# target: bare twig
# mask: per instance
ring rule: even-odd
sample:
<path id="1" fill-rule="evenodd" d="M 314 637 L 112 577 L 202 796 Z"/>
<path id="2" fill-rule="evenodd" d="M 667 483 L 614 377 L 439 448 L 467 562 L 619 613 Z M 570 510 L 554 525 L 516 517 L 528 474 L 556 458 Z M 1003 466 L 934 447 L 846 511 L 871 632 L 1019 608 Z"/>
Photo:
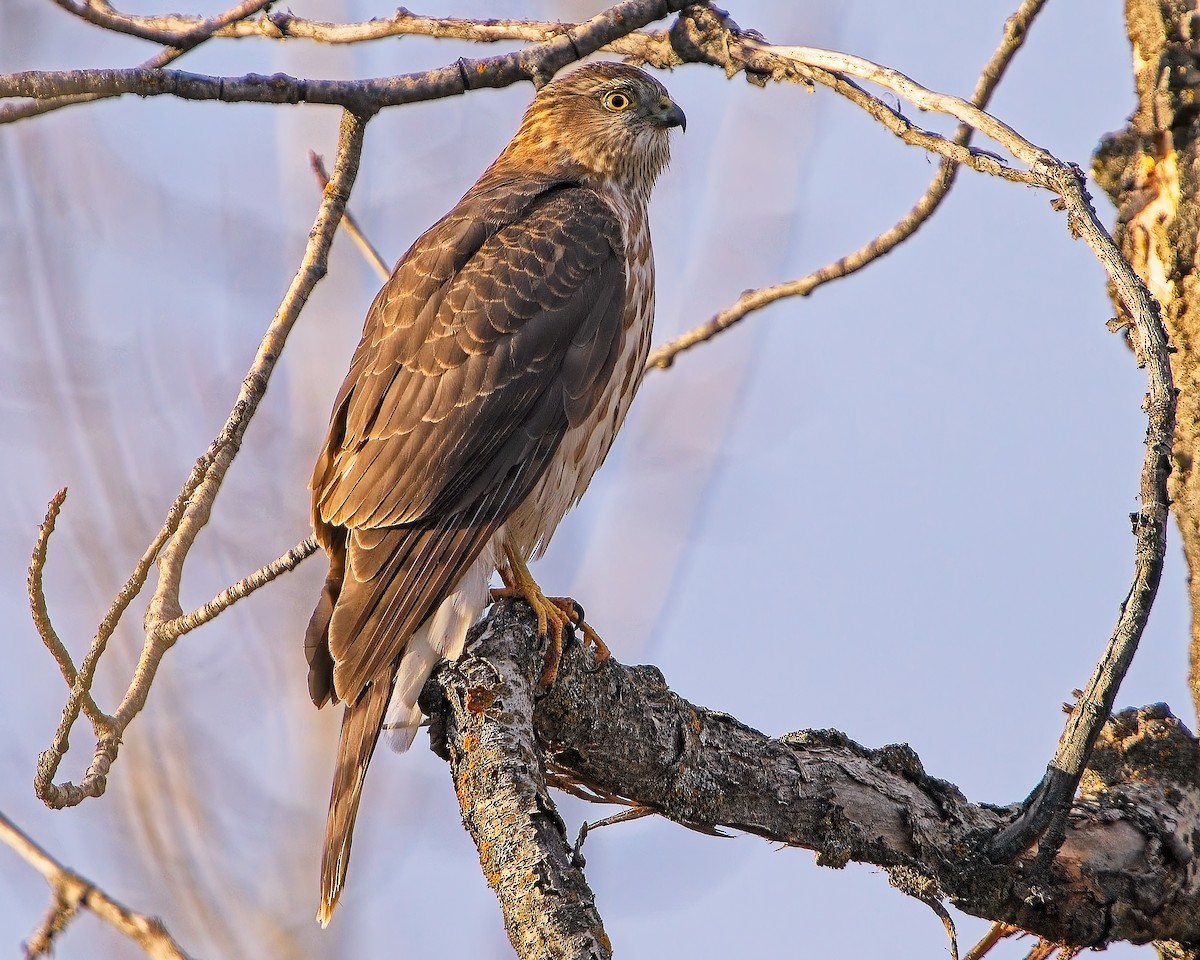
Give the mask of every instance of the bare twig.
<path id="1" fill-rule="evenodd" d="M 204 21 L 166 48 L 142 64 L 143 68 L 154 69 L 164 67 L 186 52 L 209 40 L 220 30 L 230 24 L 245 20 L 269 6 L 275 0 L 245 0 L 222 14 Z"/>
<path id="2" fill-rule="evenodd" d="M 309 537 L 275 560 L 222 591 L 207 603 L 187 614 L 176 617 L 161 627 L 161 633 L 164 639 L 175 639 L 209 622 L 230 606 L 269 583 L 284 573 L 293 569 L 318 550 L 318 545 L 315 537 Z"/>
<path id="3" fill-rule="evenodd" d="M 957 930 L 953 919 L 942 901 L 945 895 L 936 882 L 927 873 L 904 866 L 889 868 L 887 872 L 889 883 L 906 895 L 926 905 L 941 922 L 948 938 L 951 960 L 959 960 L 959 952 Z"/>
<path id="4" fill-rule="evenodd" d="M 365 258 L 382 280 L 387 280 L 391 272 L 390 267 L 361 229 L 348 208 L 343 217 L 342 228 L 356 244 Z M 329 183 L 322 158 L 310 149 L 309 154 L 310 166 L 322 190 Z"/>
<path id="5" fill-rule="evenodd" d="M 487 43 L 509 40 L 540 42 L 562 34 L 577 25 L 571 22 L 518 19 L 478 19 L 426 17 L 401 8 L 390 17 L 359 22 L 333 23 L 299 17 L 286 10 L 275 10 L 254 21 L 233 23 L 217 31 L 216 36 L 223 38 L 303 39 L 333 44 L 346 44 L 409 36 L 422 36 Z M 201 24 L 200 18 L 174 14 L 143 16 L 123 13 L 102 0 L 53 0 L 65 10 L 102 28 L 160 43 L 172 44 Z M 640 48 L 639 35 L 615 39 L 609 49 L 618 53 L 634 53 Z"/>
<path id="6" fill-rule="evenodd" d="M 80 786 L 66 795 L 57 792 L 51 783 L 67 747 L 69 734 L 79 715 L 81 704 L 91 697 L 91 688 L 97 666 L 124 612 L 143 587 L 160 549 L 175 531 L 186 507 L 212 461 L 220 442 L 220 437 L 197 462 L 167 515 L 162 526 L 121 588 L 99 626 L 87 653 L 81 662 L 49 750 L 40 755 L 34 785 L 38 797 L 52 806 L 75 805 L 87 796 L 98 796 L 105 788 L 105 778 L 119 742 L 112 718 L 101 714 L 101 722 L 93 722 L 94 731 L 104 750 L 98 745 L 93 762 Z"/>
<path id="7" fill-rule="evenodd" d="M 107 773 L 117 754 L 121 734 L 144 705 L 161 658 L 181 634 L 211 618 L 204 607 L 184 618 L 179 599 L 182 565 L 199 532 L 207 522 L 215 497 L 260 401 L 286 339 L 313 287 L 325 275 L 328 250 L 358 170 L 366 121 L 349 113 L 344 116 L 333 177 L 325 193 L 299 270 L 265 336 L 224 429 L 197 464 L 168 515 L 167 521 L 101 626 L 77 676 L 51 747 L 39 757 L 35 786 L 39 797 L 51 807 L 71 806 L 105 791 Z M 150 565 L 157 559 L 160 577 L 145 618 L 146 640 L 129 686 L 107 729 L 97 729 L 98 740 L 93 760 L 81 783 L 52 783 L 66 750 L 70 729 L 78 718 L 81 700 L 90 688 L 95 669 L 120 616 L 146 580 Z M 311 554 L 306 543 L 213 600 L 213 615 Z"/>
<path id="8" fill-rule="evenodd" d="M 43 875 L 53 894 L 53 901 L 45 918 L 25 946 L 25 957 L 32 958 L 50 954 L 55 940 L 82 906 L 136 942 L 151 960 L 188 960 L 187 956 L 158 919 L 137 913 L 111 897 L 92 883 L 58 862 L 9 820 L 4 814 L 0 812 L 0 839 Z"/>
<path id="9" fill-rule="evenodd" d="M 944 159 L 924 194 L 910 210 L 891 227 L 858 249 L 812 273 L 798 279 L 745 292 L 732 304 L 707 321 L 654 350 L 647 359 L 646 370 L 669 368 L 680 353 L 711 339 L 755 312 L 784 298 L 809 295 L 820 286 L 854 273 L 885 255 L 914 234 L 932 216 L 951 189 L 959 171 L 959 164 L 949 159 Z M 1003 40 L 981 72 L 972 96 L 972 103 L 981 108 L 985 107 L 1016 52 L 1021 48 L 1030 26 L 1047 0 L 1025 0 L 1005 23 Z M 969 144 L 974 132 L 970 126 L 961 124 L 951 141 L 965 148 Z"/>
<path id="10" fill-rule="evenodd" d="M 57 519 L 67 495 L 67 488 L 62 488 L 50 501 L 44 521 L 41 525 L 31 560 L 27 582 L 27 589 L 30 601 L 32 618 L 40 637 L 58 664 L 66 683 L 70 686 L 75 684 L 78 673 L 71 656 L 53 626 L 46 603 L 44 589 L 44 570 L 49 539 L 54 530 Z M 95 727 L 103 727 L 112 720 L 104 715 L 89 690 L 84 692 L 81 701 L 83 711 Z"/>
<path id="11" fill-rule="evenodd" d="M 963 960 L 982 960 L 1001 940 L 1014 935 L 1024 933 L 1020 929 L 1004 923 L 995 922 L 981 940 L 973 946 L 964 957 Z"/>
<path id="12" fill-rule="evenodd" d="M 244 0 L 226 12 L 207 20 L 199 20 L 193 29 L 181 36 L 172 40 L 172 44 L 140 65 L 140 69 L 159 69 L 208 40 L 222 28 L 251 16 L 270 4 L 274 0 Z M 41 115 L 63 107 L 103 99 L 104 95 L 97 93 L 82 93 L 74 95 L 25 103 L 0 105 L 0 123 Z"/>

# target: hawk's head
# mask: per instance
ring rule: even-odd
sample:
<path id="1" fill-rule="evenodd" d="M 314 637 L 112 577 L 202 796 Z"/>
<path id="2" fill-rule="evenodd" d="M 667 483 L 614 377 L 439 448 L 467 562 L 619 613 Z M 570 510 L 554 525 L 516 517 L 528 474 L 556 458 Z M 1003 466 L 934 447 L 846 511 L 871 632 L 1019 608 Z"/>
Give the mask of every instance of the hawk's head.
<path id="1" fill-rule="evenodd" d="M 668 130 L 673 127 L 685 128 L 686 117 L 657 80 L 635 67 L 612 62 L 593 62 L 551 81 L 537 94 L 510 149 L 512 159 L 545 167 L 583 181 L 616 181 L 622 187 L 648 195 L 653 182 L 669 160 Z"/>

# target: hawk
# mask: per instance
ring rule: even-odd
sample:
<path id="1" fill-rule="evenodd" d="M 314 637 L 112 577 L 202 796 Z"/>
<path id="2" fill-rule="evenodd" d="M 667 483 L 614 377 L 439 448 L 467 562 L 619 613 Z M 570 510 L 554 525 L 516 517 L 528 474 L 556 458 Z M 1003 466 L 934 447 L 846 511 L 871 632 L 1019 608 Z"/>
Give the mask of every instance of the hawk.
<path id="1" fill-rule="evenodd" d="M 646 210 L 653 183 L 668 161 L 668 129 L 685 126 L 685 116 L 658 81 L 632 66 L 598 61 L 554 80 L 539 90 L 512 141 L 452 210 L 412 244 L 370 306 L 360 343 L 335 401 L 328 433 L 311 478 L 313 526 L 331 566 L 305 638 L 312 700 L 345 704 L 322 860 L 319 922 L 327 925 L 344 883 L 364 776 L 382 729 L 400 752 L 409 748 L 422 715 L 416 700 L 438 660 L 460 655 L 467 631 L 493 595 L 523 596 L 537 613 L 539 631 L 549 637 L 543 686 L 556 675 L 562 630 L 583 618 L 571 600 L 545 598 L 526 565 L 545 550 L 564 513 L 580 499 L 615 438 L 640 381 L 649 346 L 654 302 L 654 267 Z M 498 569 L 506 588 L 489 592 L 490 577 Z M 585 627 L 600 656 L 608 654 L 596 635 Z"/>

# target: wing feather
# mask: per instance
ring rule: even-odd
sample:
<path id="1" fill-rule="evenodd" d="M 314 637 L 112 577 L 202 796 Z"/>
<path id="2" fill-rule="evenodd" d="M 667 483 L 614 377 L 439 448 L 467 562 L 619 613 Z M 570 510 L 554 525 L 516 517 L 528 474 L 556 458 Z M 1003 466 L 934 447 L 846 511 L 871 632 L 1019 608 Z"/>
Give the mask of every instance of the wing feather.
<path id="1" fill-rule="evenodd" d="M 415 243 L 374 301 L 349 373 L 337 399 L 326 445 L 313 474 L 314 524 L 323 543 L 343 552 L 344 575 L 325 629 L 333 681 L 309 685 L 354 703 L 368 684 L 388 679 L 408 637 L 436 608 L 509 515 L 534 488 L 569 428 L 595 408 L 613 373 L 623 329 L 625 271 L 620 226 L 612 209 L 595 193 L 578 185 L 533 181 L 475 188 L 452 212 Z M 329 658 L 309 655 L 314 669 L 328 669 Z"/>

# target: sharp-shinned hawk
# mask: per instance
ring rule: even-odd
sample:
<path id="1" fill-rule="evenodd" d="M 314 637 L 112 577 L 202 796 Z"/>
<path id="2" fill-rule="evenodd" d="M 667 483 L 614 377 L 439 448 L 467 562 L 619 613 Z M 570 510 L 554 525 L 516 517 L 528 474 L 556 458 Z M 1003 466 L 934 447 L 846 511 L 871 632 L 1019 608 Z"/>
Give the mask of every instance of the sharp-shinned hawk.
<path id="1" fill-rule="evenodd" d="M 396 749 L 408 749 L 421 718 L 416 698 L 439 659 L 459 656 L 467 631 L 489 601 L 489 579 L 498 568 L 510 594 L 528 599 L 551 641 L 543 683 L 554 678 L 562 629 L 576 616 L 567 603 L 545 598 L 525 565 L 543 552 L 564 514 L 582 495 L 613 442 L 641 379 L 650 339 L 654 301 L 654 267 L 646 209 L 653 184 L 668 160 L 668 129 L 685 124 L 684 114 L 655 79 L 633 67 L 605 62 L 586 65 L 540 89 L 512 141 L 452 210 L 414 242 L 370 306 L 360 343 L 335 401 L 328 436 L 313 472 L 313 527 L 330 560 L 330 572 L 305 637 L 313 702 L 345 704 L 325 841 L 318 920 L 327 924 L 343 886 L 363 779 L 381 731 L 386 728 Z"/>

